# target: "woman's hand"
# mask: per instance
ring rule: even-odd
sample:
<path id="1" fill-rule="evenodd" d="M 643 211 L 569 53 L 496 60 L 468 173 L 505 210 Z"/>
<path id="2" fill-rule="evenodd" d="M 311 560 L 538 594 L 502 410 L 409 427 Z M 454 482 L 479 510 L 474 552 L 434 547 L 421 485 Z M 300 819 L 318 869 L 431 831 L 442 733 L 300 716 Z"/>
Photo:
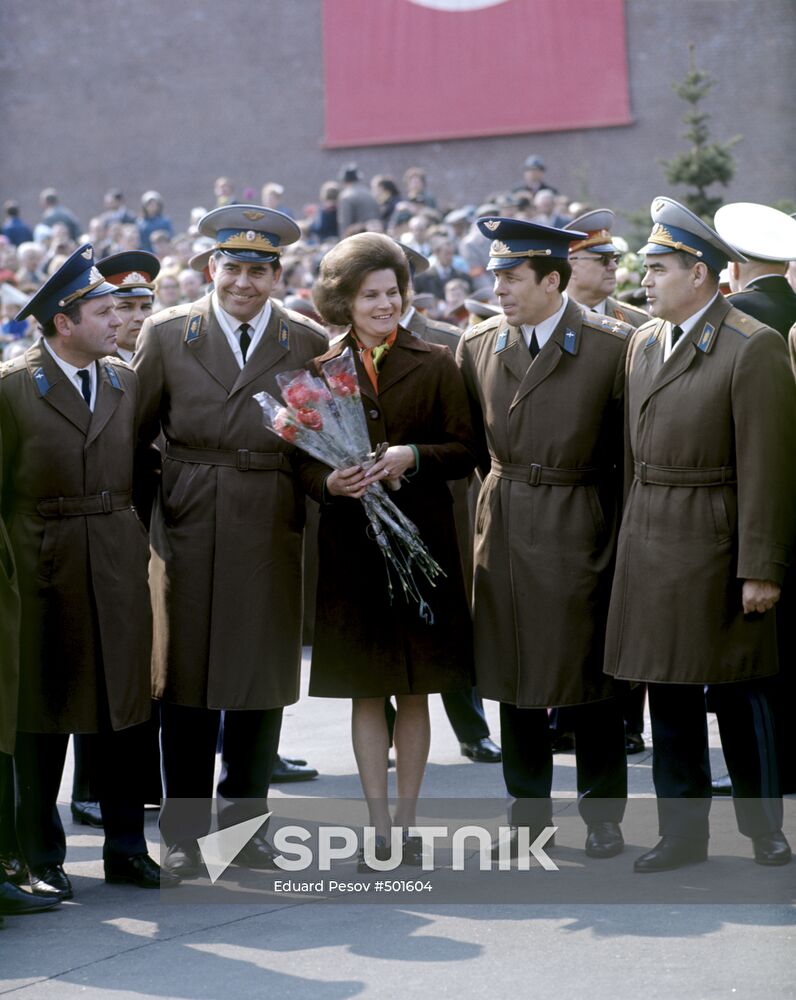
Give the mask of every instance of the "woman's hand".
<path id="1" fill-rule="evenodd" d="M 372 481 L 365 474 L 361 466 L 357 465 L 343 470 L 334 470 L 327 478 L 325 482 L 326 493 L 333 496 L 343 496 L 356 499 L 361 497 Z"/>
<path id="2" fill-rule="evenodd" d="M 389 447 L 380 460 L 370 467 L 365 479 L 369 483 L 376 481 L 385 481 L 390 488 L 394 490 L 400 488 L 400 479 L 407 472 L 415 468 L 415 454 L 412 448 L 406 445 Z"/>

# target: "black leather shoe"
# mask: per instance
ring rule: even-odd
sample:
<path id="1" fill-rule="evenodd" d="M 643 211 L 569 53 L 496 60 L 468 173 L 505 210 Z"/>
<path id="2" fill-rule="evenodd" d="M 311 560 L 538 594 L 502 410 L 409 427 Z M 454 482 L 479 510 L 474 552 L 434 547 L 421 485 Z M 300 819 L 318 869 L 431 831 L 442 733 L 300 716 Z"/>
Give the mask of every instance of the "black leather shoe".
<path id="1" fill-rule="evenodd" d="M 235 858 L 234 865 L 259 870 L 280 870 L 274 861 L 279 855 L 268 842 L 263 834 L 257 832 Z"/>
<path id="2" fill-rule="evenodd" d="M 589 824 L 585 846 L 586 855 L 593 858 L 611 858 L 621 853 L 624 847 L 624 841 L 619 824 L 614 822 L 598 822 L 600 823 Z"/>
<path id="3" fill-rule="evenodd" d="M 280 759 L 290 764 L 301 766 L 305 766 L 308 764 L 306 759 L 290 757 L 280 757 Z"/>
<path id="4" fill-rule="evenodd" d="M 74 821 L 78 824 L 99 828 L 103 828 L 103 822 L 99 802 L 81 801 L 72 800 L 71 804 L 71 813 Z"/>
<path id="5" fill-rule="evenodd" d="M 659 842 L 654 848 L 637 858 L 634 863 L 634 871 L 640 873 L 647 873 L 672 870 L 691 864 L 707 861 L 707 841 L 667 836 L 663 836 Z"/>
<path id="6" fill-rule="evenodd" d="M 318 771 L 314 768 L 280 757 L 278 757 L 273 771 L 271 777 L 271 783 L 278 783 L 295 782 L 312 780 L 318 777 Z"/>
<path id="7" fill-rule="evenodd" d="M 488 737 L 484 737 L 473 742 L 464 742 L 460 744 L 461 754 L 475 762 L 496 763 L 501 762 L 502 756 L 500 748 Z"/>
<path id="8" fill-rule="evenodd" d="M 733 790 L 730 776 L 727 774 L 711 781 L 712 794 L 715 796 L 727 796 L 732 795 Z"/>
<path id="9" fill-rule="evenodd" d="M 72 885 L 62 866 L 55 864 L 44 864 L 29 870 L 29 883 L 32 893 L 39 896 L 53 896 L 61 900 L 67 900 L 73 898 L 73 890 Z"/>
<path id="10" fill-rule="evenodd" d="M 13 854 L 4 854 L 0 856 L 0 880 L 4 879 L 18 886 L 24 884 L 27 880 L 27 866 L 20 856 Z"/>
<path id="11" fill-rule="evenodd" d="M 514 861 L 519 855 L 518 831 L 516 827 L 511 827 L 508 857 Z M 491 851 L 491 859 L 497 861 L 501 860 L 500 847 L 500 842 L 496 841 L 492 844 Z M 542 833 L 544 828 L 530 830 L 529 837 L 529 846 L 534 843 L 535 839 Z M 555 846 L 555 832 L 545 843 L 543 848 L 545 851 Z"/>
<path id="12" fill-rule="evenodd" d="M 47 896 L 35 895 L 22 889 L 8 881 L 0 881 L 0 915 L 18 915 L 48 911 L 60 905 L 60 899 L 54 895 Z"/>
<path id="13" fill-rule="evenodd" d="M 144 852 L 130 857 L 110 856 L 104 860 L 105 882 L 112 884 L 131 884 L 143 888 L 171 888 L 177 886 L 181 880 L 177 875 L 163 869 L 151 858 Z"/>
<path id="14" fill-rule="evenodd" d="M 384 836 L 375 836 L 375 846 L 374 853 L 376 861 L 386 861 L 390 859 L 391 855 L 391 850 Z M 360 848 L 358 853 L 357 870 L 358 873 L 366 873 L 378 870 L 372 868 L 365 859 L 364 854 L 364 848 Z M 386 873 L 380 872 L 382 875 Z"/>
<path id="15" fill-rule="evenodd" d="M 643 752 L 646 749 L 644 740 L 642 734 L 632 733 L 625 733 L 625 747 L 627 756 Z"/>
<path id="16" fill-rule="evenodd" d="M 409 866 L 418 867 L 422 867 L 423 861 L 423 842 L 421 837 L 417 836 L 411 837 L 406 835 L 403 840 L 402 851 L 402 863 Z"/>
<path id="17" fill-rule="evenodd" d="M 199 876 L 201 868 L 201 859 L 197 842 L 178 842 L 168 848 L 160 870 L 181 880 L 195 879 Z"/>
<path id="18" fill-rule="evenodd" d="M 778 866 L 788 864 L 792 856 L 791 848 L 781 830 L 770 834 L 766 834 L 753 839 L 754 859 L 756 863 L 768 866 Z"/>
<path id="19" fill-rule="evenodd" d="M 575 738 L 573 733 L 565 732 L 558 735 L 553 735 L 551 739 L 551 749 L 554 754 L 574 752 L 575 748 Z"/>

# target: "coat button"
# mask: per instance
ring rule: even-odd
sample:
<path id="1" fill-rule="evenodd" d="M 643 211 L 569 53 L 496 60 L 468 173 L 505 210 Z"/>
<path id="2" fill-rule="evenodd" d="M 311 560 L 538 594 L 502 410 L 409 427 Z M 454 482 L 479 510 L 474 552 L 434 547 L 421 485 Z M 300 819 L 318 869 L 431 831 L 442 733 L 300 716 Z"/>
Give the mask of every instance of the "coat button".
<path id="1" fill-rule="evenodd" d="M 369 417 L 374 420 L 378 419 L 380 415 L 378 409 L 373 408 L 368 411 Z"/>

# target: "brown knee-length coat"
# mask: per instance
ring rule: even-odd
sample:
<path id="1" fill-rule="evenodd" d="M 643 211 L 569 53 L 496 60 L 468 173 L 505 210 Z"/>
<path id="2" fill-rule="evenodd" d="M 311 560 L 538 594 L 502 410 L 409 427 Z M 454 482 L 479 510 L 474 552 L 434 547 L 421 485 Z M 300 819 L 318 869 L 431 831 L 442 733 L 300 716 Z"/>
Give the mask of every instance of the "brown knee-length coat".
<path id="1" fill-rule="evenodd" d="M 356 364 L 371 443 L 415 444 L 420 454 L 419 469 L 389 495 L 419 529 L 421 537 L 445 573 L 431 588 L 417 572 L 415 576 L 435 618 L 432 625 L 422 621 L 416 604 L 405 600 L 396 580 L 394 602 L 389 601 L 383 555 L 367 533 L 367 522 L 360 501 L 341 497 L 323 498 L 323 482 L 331 470 L 321 463 L 308 458 L 302 465 L 302 477 L 309 494 L 321 502 L 319 533 L 319 569 L 310 694 L 329 697 L 371 697 L 451 691 L 473 684 L 470 612 L 464 586 L 448 480 L 465 477 L 474 469 L 475 459 L 467 400 L 455 362 L 448 348 L 427 344 L 401 329 L 380 371 L 378 395 L 356 357 Z M 341 353 L 351 342 L 349 337 L 340 340 L 320 361 Z"/>
<path id="2" fill-rule="evenodd" d="M 145 448 L 162 432 L 165 439 L 161 487 L 152 516 L 150 581 L 155 619 L 153 663 L 154 694 L 178 705 L 219 709 L 266 709 L 288 705 L 298 700 L 301 647 L 304 496 L 289 459 L 295 450 L 266 429 L 254 394 L 262 389 L 278 397 L 277 373 L 304 367 L 328 345 L 325 337 L 273 302 L 270 321 L 243 369 L 239 369 L 207 296 L 194 303 L 163 311 L 145 321 L 134 362 L 141 386 L 141 443 Z M 272 467 L 263 470 L 242 455 L 241 468 L 213 464 L 174 448 L 255 453 Z"/>
<path id="3" fill-rule="evenodd" d="M 481 465 L 485 474 L 476 515 L 474 566 L 474 627 L 477 686 L 482 696 L 522 707 L 572 706 L 609 697 L 613 684 L 602 672 L 603 642 L 613 564 L 621 478 L 624 366 L 629 326 L 589 312 L 569 300 L 558 326 L 533 363 L 521 332 L 500 315 L 468 330 L 459 346 L 458 358 L 482 441 Z"/>
<path id="4" fill-rule="evenodd" d="M 15 742 L 19 670 L 19 626 L 20 618 L 19 595 L 15 565 L 10 542 L 3 519 L 0 513 L 0 753 L 13 754 Z M 0 437 L 0 498 L 2 495 L 2 441 Z"/>
<path id="5" fill-rule="evenodd" d="M 115 730 L 145 721 L 150 715 L 151 614 L 147 584 L 148 538 L 131 502 L 138 380 L 123 362 L 108 357 L 99 362 L 96 404 L 93 414 L 40 341 L 0 370 L 0 430 L 3 442 L 3 511 L 17 564 L 21 602 L 20 661 L 18 730 L 37 733 L 95 732 L 109 720 Z M 60 517 L 57 498 L 95 498 L 107 492 L 109 511 Z"/>
<path id="6" fill-rule="evenodd" d="M 744 616 L 740 598 L 744 579 L 761 579 L 781 583 L 791 556 L 796 524 L 796 392 L 783 337 L 735 308 L 720 294 L 664 364 L 663 355 L 664 322 L 656 319 L 636 332 L 628 357 L 627 402 L 628 479 L 632 482 L 623 516 L 607 633 L 605 670 L 614 676 L 659 683 L 722 683 L 768 675 L 777 671 L 775 608 L 763 615 Z"/>

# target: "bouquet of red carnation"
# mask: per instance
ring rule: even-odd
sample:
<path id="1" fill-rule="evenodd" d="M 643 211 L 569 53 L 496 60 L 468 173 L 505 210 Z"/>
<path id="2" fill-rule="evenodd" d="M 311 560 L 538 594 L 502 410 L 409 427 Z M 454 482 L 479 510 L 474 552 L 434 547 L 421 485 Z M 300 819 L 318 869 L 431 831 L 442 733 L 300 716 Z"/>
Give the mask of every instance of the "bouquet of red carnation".
<path id="1" fill-rule="evenodd" d="M 372 450 L 361 400 L 360 389 L 351 351 L 347 348 L 342 354 L 322 365 L 323 378 L 315 377 L 305 370 L 281 373 L 277 378 L 284 403 L 264 391 L 254 395 L 261 407 L 266 428 L 335 470 L 359 465 L 367 470 L 377 459 L 380 449 Z M 360 499 L 368 518 L 371 536 L 379 546 L 385 559 L 389 595 L 393 597 L 392 575 L 396 574 L 406 598 L 418 602 L 420 615 L 431 624 L 434 616 L 421 595 L 414 577 L 414 570 L 418 568 L 433 587 L 436 577 L 443 572 L 424 544 L 415 525 L 391 500 L 381 482 L 373 482 Z"/>

